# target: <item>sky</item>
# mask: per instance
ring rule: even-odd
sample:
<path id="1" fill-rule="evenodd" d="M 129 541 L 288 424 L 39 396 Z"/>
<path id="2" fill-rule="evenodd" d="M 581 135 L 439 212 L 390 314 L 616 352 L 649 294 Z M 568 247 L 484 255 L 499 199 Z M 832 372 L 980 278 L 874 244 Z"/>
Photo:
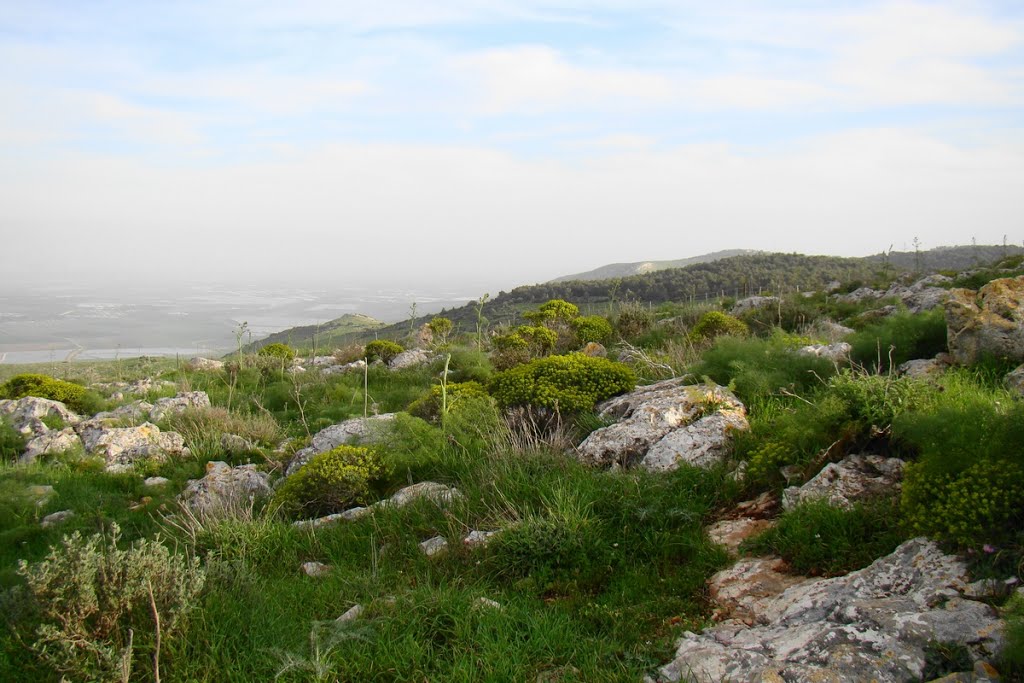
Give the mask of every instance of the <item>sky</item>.
<path id="1" fill-rule="evenodd" d="M 947 0 L 917 2 L 613 0 L 358 1 L 121 0 L 0 0 L 0 286 L 51 279 L 167 286 L 213 282 L 511 287 L 612 263 L 681 258 L 728 248 L 855 255 L 949 244 L 1024 242 L 1024 2 Z"/>

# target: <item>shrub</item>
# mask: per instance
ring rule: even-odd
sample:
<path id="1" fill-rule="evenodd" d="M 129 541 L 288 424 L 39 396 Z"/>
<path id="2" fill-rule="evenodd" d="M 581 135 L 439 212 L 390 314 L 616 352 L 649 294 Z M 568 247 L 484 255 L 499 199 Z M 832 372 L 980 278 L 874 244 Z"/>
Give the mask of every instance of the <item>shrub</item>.
<path id="1" fill-rule="evenodd" d="M 560 299 L 553 299 L 539 306 L 537 311 L 525 313 L 523 317 L 539 325 L 556 321 L 568 322 L 579 316 L 579 309 L 576 305 Z"/>
<path id="2" fill-rule="evenodd" d="M 533 359 L 549 355 L 554 349 L 558 340 L 558 333 L 542 325 L 530 326 L 518 326 L 507 334 L 497 335 L 491 340 L 494 348 L 491 358 L 492 362 L 497 369 L 505 370 Z"/>
<path id="3" fill-rule="evenodd" d="M 555 356 L 539 359 L 498 374 L 491 381 L 489 390 L 501 406 L 527 405 L 573 412 L 592 410 L 597 402 L 628 391 L 634 387 L 636 380 L 634 373 L 629 367 L 603 358 L 592 358 L 577 353 L 564 356 Z"/>
<path id="4" fill-rule="evenodd" d="M 94 413 L 102 409 L 102 401 L 99 396 L 80 385 L 39 374 L 26 373 L 14 376 L 0 387 L 0 397 L 11 399 L 17 399 L 29 396 L 44 398 L 61 402 L 76 412 L 85 413 Z"/>
<path id="5" fill-rule="evenodd" d="M 380 360 L 385 363 L 389 363 L 393 358 L 404 351 L 404 348 L 396 342 L 389 340 L 375 340 L 366 344 L 365 351 L 367 361 Z"/>
<path id="6" fill-rule="evenodd" d="M 875 367 L 884 373 L 908 360 L 933 357 L 947 348 L 947 328 L 943 310 L 936 309 L 918 314 L 896 313 L 853 334 L 847 339 L 852 346 L 851 357 L 855 362 L 866 366 Z"/>
<path id="7" fill-rule="evenodd" d="M 305 465 L 289 477 L 278 487 L 273 500 L 287 515 L 320 516 L 340 511 L 355 504 L 366 502 L 371 484 L 387 475 L 387 468 L 380 452 L 366 447 L 342 445 L 329 451 L 316 455 Z"/>
<path id="8" fill-rule="evenodd" d="M 881 501 L 868 505 L 858 505 L 851 509 L 844 509 L 832 506 L 825 501 L 811 501 L 783 514 L 776 526 L 744 543 L 744 549 L 756 553 L 774 553 L 786 560 L 794 571 L 800 574 L 833 576 L 859 569 L 894 550 L 904 538 L 901 532 L 898 505 L 892 501 Z"/>
<path id="9" fill-rule="evenodd" d="M 275 342 L 262 347 L 258 351 L 258 355 L 266 357 L 276 358 L 286 362 L 290 362 L 295 358 L 296 354 L 295 350 L 286 344 Z"/>
<path id="10" fill-rule="evenodd" d="M 359 344 L 350 344 L 346 346 L 335 350 L 332 355 L 338 364 L 347 364 L 366 358 L 365 347 Z"/>
<path id="11" fill-rule="evenodd" d="M 691 331 L 691 335 L 694 340 L 708 340 L 725 335 L 742 336 L 748 334 L 748 329 L 745 323 L 734 317 L 720 311 L 709 311 L 703 314 Z"/>
<path id="12" fill-rule="evenodd" d="M 475 349 L 465 348 L 457 348 L 452 350 L 449 365 L 449 380 L 457 382 L 475 381 L 485 385 L 493 374 L 494 369 L 486 353 Z"/>
<path id="13" fill-rule="evenodd" d="M 0 417 L 0 461 L 4 461 L 13 460 L 19 457 L 24 451 L 26 442 L 23 436 L 19 433 L 4 419 Z"/>
<path id="14" fill-rule="evenodd" d="M 577 343 L 580 347 L 590 342 L 601 343 L 606 343 L 611 337 L 613 333 L 613 328 L 606 318 L 595 315 L 580 317 L 572 320 L 571 324 L 576 336 Z"/>
<path id="15" fill-rule="evenodd" d="M 453 322 L 449 319 L 445 317 L 436 316 L 427 324 L 430 330 L 439 345 L 446 345 L 449 337 L 454 328 Z"/>
<path id="16" fill-rule="evenodd" d="M 629 304 L 621 308 L 616 319 L 615 326 L 617 333 L 624 339 L 634 339 L 647 332 L 654 323 L 654 317 L 648 309 L 638 304 Z"/>
<path id="17" fill-rule="evenodd" d="M 153 646 L 156 632 L 155 621 L 159 617 L 159 636 L 164 643 L 181 635 L 185 629 L 185 616 L 195 608 L 207 575 L 196 557 L 190 560 L 174 554 L 158 540 L 142 540 L 126 550 L 118 549 L 120 529 L 115 524 L 109 537 L 98 534 L 84 540 L 78 532 L 64 538 L 59 548 L 52 548 L 45 560 L 30 565 L 22 560 L 18 572 L 25 578 L 28 590 L 38 607 L 41 620 L 32 649 L 55 670 L 73 678 L 91 680 L 130 680 L 136 651 Z"/>
<path id="18" fill-rule="evenodd" d="M 436 421 L 440 419 L 442 412 L 442 396 L 445 395 L 447 411 L 451 413 L 458 411 L 467 398 L 484 398 L 488 397 L 486 390 L 480 383 L 471 381 L 462 383 L 448 383 L 444 393 L 440 385 L 433 386 L 422 396 L 407 407 L 410 414 L 428 421 Z"/>

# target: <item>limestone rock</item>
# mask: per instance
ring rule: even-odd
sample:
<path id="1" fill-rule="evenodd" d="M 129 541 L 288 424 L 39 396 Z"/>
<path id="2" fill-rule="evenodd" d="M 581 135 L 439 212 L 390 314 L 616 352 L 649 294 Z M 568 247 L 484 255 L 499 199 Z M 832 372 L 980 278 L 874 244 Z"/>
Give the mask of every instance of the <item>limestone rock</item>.
<path id="1" fill-rule="evenodd" d="M 267 473 L 258 471 L 255 465 L 244 465 L 233 467 L 222 461 L 207 462 L 205 475 L 200 479 L 189 481 L 184 491 L 180 494 L 179 499 L 197 513 L 203 515 L 212 515 L 227 514 L 240 506 L 244 506 L 259 498 L 268 497 L 272 492 Z"/>
<path id="2" fill-rule="evenodd" d="M 715 385 L 685 385 L 683 379 L 673 379 L 639 388 L 630 393 L 607 401 L 597 407 L 601 418 L 619 418 L 617 423 L 595 431 L 577 448 L 576 457 L 584 463 L 601 467 L 642 465 L 648 469 L 661 471 L 675 469 L 679 463 L 693 461 L 702 465 L 725 455 L 732 430 L 746 429 L 745 408 L 726 388 Z M 658 443 L 671 436 L 665 444 Z M 682 428 L 681 434 L 672 435 Z"/>
<path id="3" fill-rule="evenodd" d="M 479 597 L 476 601 L 474 606 L 478 608 L 500 610 L 504 609 L 502 605 L 496 601 L 485 597 Z"/>
<path id="4" fill-rule="evenodd" d="M 61 453 L 81 446 L 82 442 L 71 426 L 59 431 L 51 430 L 32 439 L 26 445 L 26 449 L 19 459 L 20 463 L 33 463 L 40 455 Z"/>
<path id="5" fill-rule="evenodd" d="M 890 496 L 900 492 L 904 463 L 901 459 L 868 454 L 852 454 L 837 463 L 829 463 L 813 478 L 802 486 L 791 486 L 783 492 L 782 505 L 785 510 L 791 510 L 802 503 L 812 500 L 824 500 L 834 506 L 849 509 L 857 502 L 882 496 Z"/>
<path id="6" fill-rule="evenodd" d="M 597 342 L 591 342 L 587 343 L 581 351 L 582 354 L 589 357 L 598 357 L 603 358 L 607 357 L 607 350 L 605 346 Z"/>
<path id="7" fill-rule="evenodd" d="M 841 363 L 849 360 L 852 347 L 849 343 L 843 342 L 838 342 L 826 345 L 820 344 L 814 344 L 801 347 L 797 352 L 803 355 L 821 357 L 836 363 Z"/>
<path id="8" fill-rule="evenodd" d="M 186 368 L 190 370 L 211 371 L 216 371 L 224 369 L 224 362 L 221 361 L 197 356 L 190 359 L 186 364 Z"/>
<path id="9" fill-rule="evenodd" d="M 149 487 L 155 487 L 164 486 L 170 483 L 170 480 L 164 477 L 158 476 L 147 477 L 143 482 L 144 486 Z"/>
<path id="10" fill-rule="evenodd" d="M 331 567 L 323 563 L 312 561 L 310 562 L 302 563 L 302 571 L 308 576 L 314 578 L 321 578 L 328 575 L 331 571 Z"/>
<path id="11" fill-rule="evenodd" d="M 948 366 L 947 364 L 938 359 L 916 359 L 907 361 L 898 366 L 897 372 L 902 375 L 917 379 L 927 379 L 936 377 L 944 372 Z"/>
<path id="12" fill-rule="evenodd" d="M 772 306 L 777 306 L 780 301 L 779 297 L 773 296 L 752 296 L 736 301 L 729 313 L 734 316 L 739 316 L 751 311 Z"/>
<path id="13" fill-rule="evenodd" d="M 861 287 L 847 294 L 837 296 L 838 301 L 844 303 L 849 303 L 858 304 L 868 300 L 878 299 L 884 296 L 884 292 L 866 287 Z"/>
<path id="14" fill-rule="evenodd" d="M 75 516 L 74 510 L 64 510 L 49 514 L 42 519 L 40 523 L 43 528 L 49 528 L 62 523 Z"/>
<path id="15" fill-rule="evenodd" d="M 713 542 L 724 547 L 731 553 L 736 554 L 742 542 L 771 528 L 775 524 L 771 520 L 748 517 L 742 517 L 734 519 L 726 519 L 718 521 L 707 528 L 709 539 Z"/>
<path id="16" fill-rule="evenodd" d="M 164 461 L 170 456 L 183 455 L 187 453 L 182 436 L 174 432 L 161 432 L 157 426 L 147 422 L 136 427 L 118 428 L 111 428 L 98 421 L 87 421 L 79 424 L 77 430 L 87 452 L 105 458 L 107 472 L 123 472 L 129 470 L 137 460 L 150 459 Z"/>
<path id="17" fill-rule="evenodd" d="M 310 446 L 296 452 L 286 470 L 286 475 L 291 475 L 316 455 L 333 449 L 340 445 L 358 443 L 369 443 L 373 441 L 376 431 L 394 419 L 394 413 L 376 415 L 365 418 L 353 418 L 325 428 L 314 435 Z"/>
<path id="18" fill-rule="evenodd" d="M 19 399 L 9 400 L 0 400 L 0 417 L 6 417 L 15 429 L 24 436 L 38 436 L 46 433 L 50 429 L 41 421 L 45 418 L 59 418 L 67 425 L 73 425 L 79 423 L 82 418 L 67 408 L 65 404 L 61 402 L 39 397 L 28 396 Z"/>
<path id="19" fill-rule="evenodd" d="M 356 604 L 336 619 L 335 622 L 341 624 L 353 622 L 360 618 L 366 609 L 360 604 Z"/>
<path id="20" fill-rule="evenodd" d="M 827 319 L 820 319 L 811 326 L 809 333 L 814 337 L 827 339 L 831 343 L 840 341 L 845 337 L 856 332 L 853 328 L 848 327 Z"/>
<path id="21" fill-rule="evenodd" d="M 149 415 L 154 406 L 150 403 L 143 400 L 137 400 L 132 402 L 118 407 L 113 410 L 98 413 L 91 419 L 96 420 L 121 420 L 144 421 L 149 418 Z"/>
<path id="22" fill-rule="evenodd" d="M 299 520 L 292 523 L 296 528 L 309 528 L 314 529 L 330 525 L 344 521 L 355 521 L 368 515 L 372 512 L 370 508 L 364 507 L 355 507 L 340 513 L 336 513 L 318 518 L 306 520 Z"/>
<path id="23" fill-rule="evenodd" d="M 698 634 L 686 633 L 677 644 L 676 658 L 658 671 L 658 681 L 703 680 L 755 681 L 772 680 L 799 681 L 876 681 L 884 683 L 920 680 L 924 672 L 925 650 L 931 642 L 964 644 L 977 660 L 995 657 L 1002 647 L 1002 625 L 995 610 L 986 604 L 961 598 L 958 592 L 964 589 L 968 569 L 961 559 L 944 554 L 933 541 L 912 539 L 868 567 L 845 576 L 796 584 L 756 608 L 756 625 L 747 629 L 734 622 L 715 627 Z"/>
<path id="24" fill-rule="evenodd" d="M 493 538 L 501 532 L 497 530 L 487 531 L 473 530 L 464 538 L 462 542 L 465 547 L 470 548 L 483 547 L 489 544 Z"/>
<path id="25" fill-rule="evenodd" d="M 326 375 L 341 374 L 356 371 L 362 371 L 366 368 L 366 364 L 365 360 L 359 360 L 345 364 L 326 366 L 321 373 Z"/>
<path id="26" fill-rule="evenodd" d="M 1004 381 L 1005 386 L 1009 389 L 1024 397 L 1024 365 L 1021 365 L 1005 376 Z"/>
<path id="27" fill-rule="evenodd" d="M 957 363 L 967 365 L 977 363 L 985 354 L 1017 361 L 1024 361 L 1024 276 L 992 280 L 977 292 L 964 289 L 951 290 L 950 297 L 945 304 L 949 351 Z"/>
<path id="28" fill-rule="evenodd" d="M 448 546 L 447 540 L 441 536 L 435 536 L 419 544 L 420 549 L 426 556 L 431 557 L 447 550 Z"/>
<path id="29" fill-rule="evenodd" d="M 158 421 L 169 415 L 181 413 L 191 408 L 196 409 L 207 408 L 212 405 L 206 392 L 199 391 L 181 392 L 174 397 L 157 399 L 150 413 L 150 420 Z"/>
<path id="30" fill-rule="evenodd" d="M 421 349 L 409 349 L 398 354 L 388 362 L 388 367 L 394 370 L 407 368 L 426 363 L 429 359 L 427 352 Z"/>
<path id="31" fill-rule="evenodd" d="M 449 503 L 457 499 L 461 498 L 462 494 L 457 489 L 436 482 L 426 481 L 405 487 L 393 494 L 390 498 L 375 504 L 376 506 L 401 508 L 422 499 L 429 500 L 439 505 Z"/>
<path id="32" fill-rule="evenodd" d="M 233 434 L 223 434 L 219 444 L 222 449 L 229 453 L 243 453 L 255 450 L 256 446 L 243 437 Z"/>
<path id="33" fill-rule="evenodd" d="M 756 623 L 768 609 L 770 602 L 790 587 L 809 581 L 802 577 L 791 575 L 785 572 L 786 565 L 780 558 L 768 557 L 741 559 L 733 565 L 714 574 L 707 582 L 709 595 L 717 605 L 716 617 L 735 619 L 751 624 Z"/>

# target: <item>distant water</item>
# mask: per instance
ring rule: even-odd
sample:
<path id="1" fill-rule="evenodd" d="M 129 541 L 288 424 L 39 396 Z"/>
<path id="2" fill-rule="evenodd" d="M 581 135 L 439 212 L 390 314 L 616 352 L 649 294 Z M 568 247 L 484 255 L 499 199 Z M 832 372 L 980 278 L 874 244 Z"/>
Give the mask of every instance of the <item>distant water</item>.
<path id="1" fill-rule="evenodd" d="M 460 306 L 474 299 L 476 295 L 450 291 L 375 290 L 356 288 L 241 288 L 194 287 L 180 293 L 160 291 L 88 290 L 80 288 L 52 286 L 0 293 L 0 358 L 2 363 L 61 362 L 67 359 L 89 360 L 153 356 L 219 356 L 237 347 L 239 333 L 243 344 L 291 327 L 323 323 L 349 313 L 362 313 L 389 323 L 408 318 L 415 301 L 418 316 Z"/>

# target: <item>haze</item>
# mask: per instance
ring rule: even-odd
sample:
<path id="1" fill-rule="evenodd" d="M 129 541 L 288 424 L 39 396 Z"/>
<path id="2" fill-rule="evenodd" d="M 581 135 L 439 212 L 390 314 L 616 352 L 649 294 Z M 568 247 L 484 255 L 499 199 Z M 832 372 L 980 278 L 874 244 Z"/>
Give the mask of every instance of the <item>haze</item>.
<path id="1" fill-rule="evenodd" d="M 620 261 L 679 258 L 729 248 L 857 255 L 921 245 L 1022 242 L 1024 206 L 1024 8 L 1017 0 L 909 2 L 445 2 L 36 2 L 0 3 L 0 286 L 56 280 L 164 288 L 201 283 L 308 283 L 506 288 Z"/>

